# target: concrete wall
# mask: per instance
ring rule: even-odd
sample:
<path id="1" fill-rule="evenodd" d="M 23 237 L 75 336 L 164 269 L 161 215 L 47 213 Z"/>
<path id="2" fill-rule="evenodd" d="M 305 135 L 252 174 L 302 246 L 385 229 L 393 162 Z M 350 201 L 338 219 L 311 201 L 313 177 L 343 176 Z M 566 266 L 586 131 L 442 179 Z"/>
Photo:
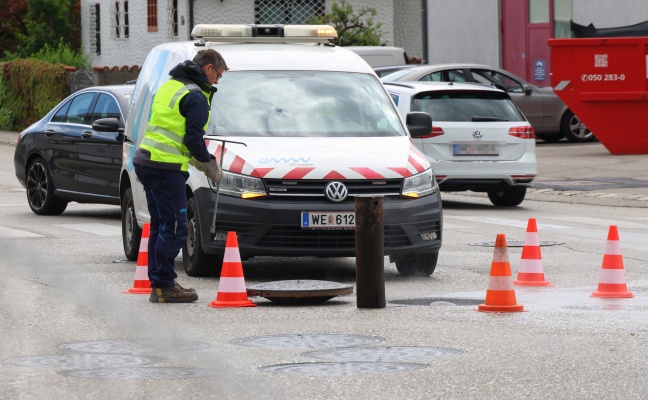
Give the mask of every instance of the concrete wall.
<path id="1" fill-rule="evenodd" d="M 393 21 L 394 46 L 401 47 L 405 49 L 408 57 L 421 58 L 423 54 L 422 47 L 421 0 L 395 0 L 393 5 L 394 23 Z"/>
<path id="2" fill-rule="evenodd" d="M 429 63 L 458 62 L 471 62 L 487 64 L 496 66 L 500 66 L 500 46 L 501 40 L 500 33 L 499 0 L 428 0 L 428 53 Z"/>
<path id="3" fill-rule="evenodd" d="M 573 0 L 573 21 L 582 25 L 588 25 L 592 22 L 596 28 L 606 28 L 631 25 L 648 20 L 648 0 Z"/>

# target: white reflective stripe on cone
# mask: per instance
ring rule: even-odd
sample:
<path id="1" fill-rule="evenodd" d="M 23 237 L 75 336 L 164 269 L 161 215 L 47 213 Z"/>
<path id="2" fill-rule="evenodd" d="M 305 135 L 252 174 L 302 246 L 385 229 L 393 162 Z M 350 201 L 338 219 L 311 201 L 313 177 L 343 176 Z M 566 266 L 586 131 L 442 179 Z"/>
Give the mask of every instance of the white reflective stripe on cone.
<path id="1" fill-rule="evenodd" d="M 493 258 L 493 262 L 509 262 L 508 253 L 507 248 L 505 247 L 496 247 L 494 250 Z"/>
<path id="2" fill-rule="evenodd" d="M 624 270 L 622 269 L 602 269 L 600 276 L 600 283 L 617 284 L 624 284 L 626 283 L 625 279 Z"/>
<path id="3" fill-rule="evenodd" d="M 539 246 L 539 237 L 538 232 L 527 232 L 525 236 L 525 245 L 535 246 Z"/>
<path id="4" fill-rule="evenodd" d="M 536 259 L 521 259 L 520 263 L 519 272 L 528 273 L 543 273 L 542 260 Z"/>
<path id="5" fill-rule="evenodd" d="M 607 241 L 606 245 L 605 254 L 612 255 L 621 255 L 621 248 L 620 241 Z"/>
<path id="6" fill-rule="evenodd" d="M 505 291 L 514 290 L 513 280 L 511 276 L 490 276 L 489 279 L 488 288 L 486 289 L 490 290 Z"/>
<path id="7" fill-rule="evenodd" d="M 240 277 L 239 278 L 225 277 L 221 277 L 219 282 L 218 289 L 219 292 L 228 293 L 239 293 L 246 292 L 246 288 L 244 278 Z"/>
<path id="8" fill-rule="evenodd" d="M 140 243 L 139 252 L 147 252 L 149 240 L 149 238 L 143 238 L 142 236 Z"/>
<path id="9" fill-rule="evenodd" d="M 223 262 L 241 262 L 240 255 L 238 248 L 239 247 L 226 247 L 225 249 Z"/>
<path id="10" fill-rule="evenodd" d="M 148 273 L 148 267 L 146 266 L 138 266 L 136 267 L 135 276 L 134 280 L 144 280 L 148 281 L 149 280 Z"/>

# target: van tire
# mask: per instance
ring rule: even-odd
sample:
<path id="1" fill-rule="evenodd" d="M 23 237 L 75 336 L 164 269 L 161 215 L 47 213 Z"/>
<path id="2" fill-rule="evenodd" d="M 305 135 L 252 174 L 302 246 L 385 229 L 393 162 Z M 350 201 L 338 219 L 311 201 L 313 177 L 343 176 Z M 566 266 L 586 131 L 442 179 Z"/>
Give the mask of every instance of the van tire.
<path id="1" fill-rule="evenodd" d="M 517 187 L 511 187 L 506 189 L 489 191 L 488 196 L 493 205 L 501 207 L 512 207 L 517 206 L 522 203 L 524 199 L 526 194 L 527 188 L 522 186 Z"/>
<path id="2" fill-rule="evenodd" d="M 208 276 L 216 276 L 220 275 L 222 263 L 222 254 L 220 257 L 214 254 L 209 254 L 205 253 L 202 247 L 201 224 L 195 198 L 191 196 L 187 203 L 188 235 L 187 240 L 183 246 L 182 251 L 183 263 L 186 274 L 193 277 Z"/>
<path id="3" fill-rule="evenodd" d="M 423 277 L 432 275 L 436 267 L 438 259 L 438 252 L 434 253 L 429 253 L 406 255 L 399 258 L 395 263 L 398 271 L 400 275 L 410 277 Z"/>
<path id="4" fill-rule="evenodd" d="M 141 241 L 142 231 L 137 222 L 134 205 L 132 189 L 130 187 L 125 190 L 121 200 L 122 222 L 122 235 L 123 247 L 126 258 L 131 261 L 135 261 L 138 259 L 140 243 Z"/>

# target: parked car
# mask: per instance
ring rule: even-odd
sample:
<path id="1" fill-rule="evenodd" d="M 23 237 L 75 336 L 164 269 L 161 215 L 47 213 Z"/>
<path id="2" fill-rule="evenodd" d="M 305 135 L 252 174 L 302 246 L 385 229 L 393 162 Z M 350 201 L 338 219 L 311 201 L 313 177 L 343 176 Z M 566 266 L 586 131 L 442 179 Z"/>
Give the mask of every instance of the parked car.
<path id="1" fill-rule="evenodd" d="M 503 69 L 479 64 L 465 64 L 441 64 L 412 67 L 405 66 L 399 70 L 381 77 L 381 81 L 386 82 L 420 81 L 465 82 L 477 82 L 492 85 L 507 92 L 535 129 L 537 137 L 545 141 L 554 142 L 564 137 L 571 142 L 588 142 L 596 140 L 593 134 L 553 91 L 552 87 L 542 87 L 536 86 Z"/>
<path id="2" fill-rule="evenodd" d="M 20 133 L 17 143 L 14 156 L 15 173 L 18 180 L 26 190 L 28 204 L 34 213 L 40 215 L 57 215 L 63 212 L 70 201 L 82 203 L 97 203 L 119 205 L 119 177 L 122 158 L 123 130 L 134 85 L 114 85 L 87 88 L 74 93 L 61 102 L 41 119 Z M 93 124 L 102 123 L 106 118 L 114 118 L 121 129 L 115 132 L 100 132 L 93 129 Z"/>
<path id="3" fill-rule="evenodd" d="M 508 93 L 487 85 L 471 83 L 419 82 L 398 82 L 384 84 L 402 116 L 415 112 L 424 112 L 430 114 L 434 125 L 427 136 L 411 138 L 413 142 L 427 157 L 431 164 L 441 191 L 465 191 L 486 192 L 491 202 L 496 206 L 517 206 L 523 201 L 527 190 L 537 175 L 534 129 L 512 101 Z"/>

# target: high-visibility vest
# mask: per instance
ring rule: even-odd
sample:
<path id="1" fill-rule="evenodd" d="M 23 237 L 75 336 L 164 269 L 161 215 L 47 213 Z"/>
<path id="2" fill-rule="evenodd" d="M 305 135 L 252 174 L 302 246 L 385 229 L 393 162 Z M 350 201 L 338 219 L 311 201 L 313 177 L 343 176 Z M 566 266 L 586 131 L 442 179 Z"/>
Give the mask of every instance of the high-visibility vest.
<path id="1" fill-rule="evenodd" d="M 146 129 L 145 136 L 139 146 L 149 151 L 151 161 L 179 164 L 182 171 L 187 171 L 191 154 L 183 142 L 186 131 L 186 119 L 180 112 L 179 107 L 181 99 L 191 91 L 200 91 L 206 98 L 209 106 L 210 102 L 208 94 L 202 91 L 198 85 L 192 83 L 186 84 L 175 79 L 171 79 L 160 87 L 155 95 L 152 107 L 151 117 Z M 205 128 L 206 130 L 209 119 L 209 115 Z"/>

